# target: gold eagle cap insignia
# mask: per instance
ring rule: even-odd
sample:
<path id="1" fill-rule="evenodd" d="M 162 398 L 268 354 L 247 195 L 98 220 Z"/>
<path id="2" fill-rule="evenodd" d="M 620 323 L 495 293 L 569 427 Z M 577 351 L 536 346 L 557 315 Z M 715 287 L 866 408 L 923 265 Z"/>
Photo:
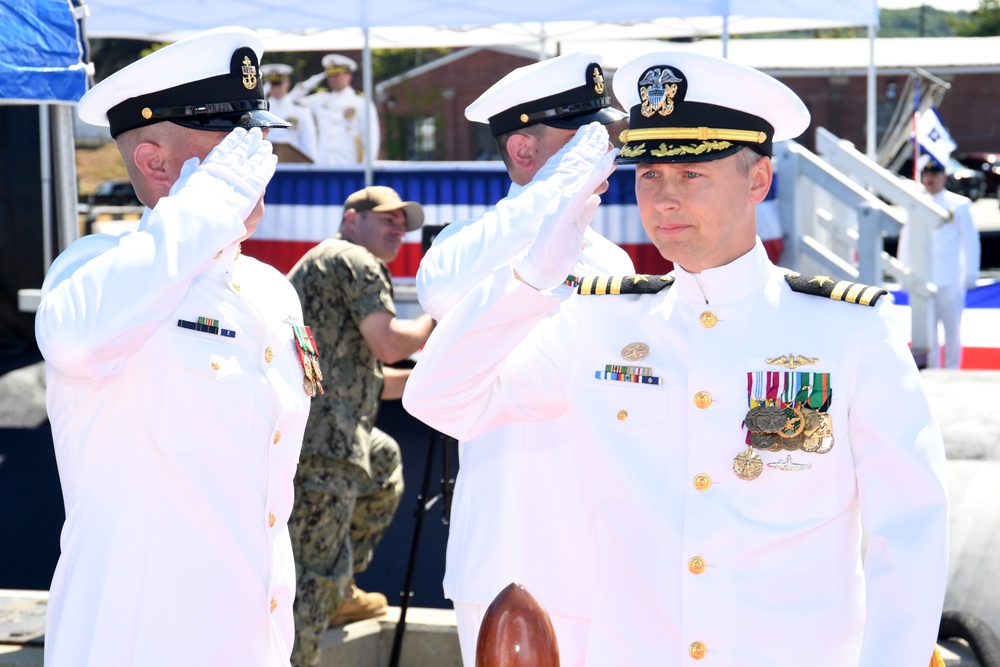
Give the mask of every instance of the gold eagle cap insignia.
<path id="1" fill-rule="evenodd" d="M 775 358 L 768 358 L 764 360 L 767 365 L 776 365 L 790 369 L 794 369 L 801 366 L 818 364 L 819 359 L 812 357 L 806 357 L 802 355 L 792 355 L 788 354 Z"/>

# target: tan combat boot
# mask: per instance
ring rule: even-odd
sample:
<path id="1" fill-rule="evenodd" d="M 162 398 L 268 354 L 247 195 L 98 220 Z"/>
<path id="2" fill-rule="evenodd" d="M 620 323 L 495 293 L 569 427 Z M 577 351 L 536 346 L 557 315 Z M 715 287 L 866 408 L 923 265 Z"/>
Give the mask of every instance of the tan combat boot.
<path id="1" fill-rule="evenodd" d="M 387 599 L 383 594 L 376 592 L 366 592 L 358 588 L 352 581 L 346 590 L 344 599 L 337 611 L 330 619 L 330 627 L 335 627 L 347 623 L 366 619 L 381 616 L 387 613 Z"/>

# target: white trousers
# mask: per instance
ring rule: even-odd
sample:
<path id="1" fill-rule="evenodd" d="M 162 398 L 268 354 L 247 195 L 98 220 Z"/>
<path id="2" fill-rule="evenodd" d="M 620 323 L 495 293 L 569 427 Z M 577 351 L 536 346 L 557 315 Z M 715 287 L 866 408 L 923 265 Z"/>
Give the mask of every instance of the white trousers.
<path id="1" fill-rule="evenodd" d="M 960 330 L 962 313 L 964 306 L 966 291 L 962 285 L 953 285 L 949 286 L 938 286 L 938 291 L 932 302 L 933 312 L 931 332 L 931 350 L 928 361 L 928 368 L 940 368 L 940 343 L 938 335 L 938 321 L 943 326 L 945 342 L 944 368 L 955 369 L 960 368 L 961 356 L 961 339 Z"/>
<path id="2" fill-rule="evenodd" d="M 550 614 L 550 619 L 557 637 L 560 659 L 560 667 L 584 667 L 586 659 L 586 650 L 589 637 L 590 619 Z M 480 625 L 489 605 L 466 603 L 455 601 L 454 606 L 456 614 L 458 633 L 464 667 L 476 667 L 475 653 Z"/>

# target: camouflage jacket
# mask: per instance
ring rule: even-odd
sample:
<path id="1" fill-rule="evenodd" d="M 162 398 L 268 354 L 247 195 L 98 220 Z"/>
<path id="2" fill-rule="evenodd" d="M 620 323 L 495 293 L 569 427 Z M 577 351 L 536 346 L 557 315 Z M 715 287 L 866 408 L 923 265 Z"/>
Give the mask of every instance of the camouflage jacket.
<path id="1" fill-rule="evenodd" d="M 355 464 L 370 473 L 369 456 L 369 438 L 376 419 L 383 382 L 382 364 L 367 345 L 360 331 L 360 322 L 371 313 L 385 311 L 395 315 L 391 277 L 385 264 L 363 247 L 345 240 L 338 235 L 315 246 L 301 258 L 288 276 L 302 301 L 305 321 L 310 323 L 317 344 L 325 393 L 313 399 L 302 448 L 303 453 L 320 454 Z"/>

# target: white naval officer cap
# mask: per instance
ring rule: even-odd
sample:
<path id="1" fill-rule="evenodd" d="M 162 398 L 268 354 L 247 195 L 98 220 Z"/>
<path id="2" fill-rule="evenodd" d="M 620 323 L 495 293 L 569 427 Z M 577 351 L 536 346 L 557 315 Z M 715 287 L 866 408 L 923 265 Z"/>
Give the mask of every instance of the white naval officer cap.
<path id="1" fill-rule="evenodd" d="M 338 54 L 329 54 L 322 58 L 322 65 L 326 74 L 330 75 L 348 72 L 354 72 L 358 69 L 355 61 L 345 56 Z"/>
<path id="2" fill-rule="evenodd" d="M 260 70 L 262 78 L 265 82 L 274 83 L 289 80 L 293 74 L 293 69 L 290 65 L 278 63 L 261 65 Z"/>
<path id="3" fill-rule="evenodd" d="M 82 97 L 78 105 L 78 114 L 81 120 L 94 125 L 109 126 L 112 137 L 132 129 L 165 121 L 200 130 L 229 131 L 237 127 L 291 127 L 288 123 L 268 111 L 258 66 L 263 50 L 262 42 L 255 32 L 241 27 L 223 27 L 199 33 L 160 49 L 111 75 L 97 84 Z"/>
<path id="4" fill-rule="evenodd" d="M 511 131 L 539 124 L 565 129 L 574 129 L 595 121 L 605 124 L 624 118 L 626 114 L 611 106 L 611 96 L 597 54 L 580 52 L 559 56 L 513 70 L 489 88 L 465 110 L 465 116 L 470 121 L 489 124 L 492 136 L 499 136 Z"/>
<path id="5" fill-rule="evenodd" d="M 623 145 L 616 163 L 697 162 L 724 158 L 746 146 L 765 156 L 771 156 L 773 142 L 795 138 L 806 130 L 810 122 L 810 114 L 799 97 L 781 82 L 755 69 L 716 57 L 695 53 L 667 51 L 642 55 L 623 64 L 615 73 L 613 89 L 616 97 L 629 112 L 629 127 L 619 135 Z"/>

